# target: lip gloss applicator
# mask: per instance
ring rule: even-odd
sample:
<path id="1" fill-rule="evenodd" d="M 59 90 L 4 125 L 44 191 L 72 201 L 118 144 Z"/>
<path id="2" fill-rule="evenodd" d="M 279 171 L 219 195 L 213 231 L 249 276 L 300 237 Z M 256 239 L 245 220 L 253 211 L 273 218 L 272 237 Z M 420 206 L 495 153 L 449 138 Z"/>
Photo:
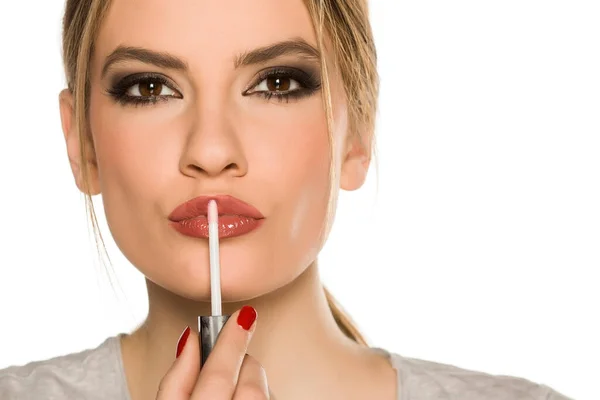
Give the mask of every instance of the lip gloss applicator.
<path id="1" fill-rule="evenodd" d="M 198 316 L 198 324 L 201 353 L 201 367 L 203 366 L 215 345 L 219 334 L 228 319 L 231 315 L 221 315 L 222 311 L 220 277 L 219 242 L 218 219 L 218 210 L 216 200 L 211 200 L 208 204 L 207 216 L 209 229 L 209 246 L 210 268 L 211 306 L 211 316 Z"/>

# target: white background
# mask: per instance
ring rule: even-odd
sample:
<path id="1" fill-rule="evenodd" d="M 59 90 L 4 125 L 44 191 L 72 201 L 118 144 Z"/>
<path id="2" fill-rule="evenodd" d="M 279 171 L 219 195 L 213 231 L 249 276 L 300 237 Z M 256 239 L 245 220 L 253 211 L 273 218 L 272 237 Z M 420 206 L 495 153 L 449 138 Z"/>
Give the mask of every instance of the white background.
<path id="1" fill-rule="evenodd" d="M 323 279 L 373 344 L 405 355 L 498 374 L 515 375 L 546 384 L 576 399 L 599 399 L 600 328 L 599 323 L 600 209 L 600 7 L 596 1 L 408 1 L 372 0 L 372 18 L 379 54 L 382 89 L 377 131 L 379 143 L 379 188 L 374 168 L 363 190 L 343 195 L 333 233 L 322 255 Z M 107 230 L 103 227 L 120 285 L 127 296 L 115 296 L 101 266 L 95 261 L 95 249 L 88 232 L 82 198 L 73 183 L 60 126 L 57 95 L 64 85 L 59 43 L 62 0 L 8 1 L 0 2 L 0 75 L 2 79 L 0 102 L 0 367 L 82 350 L 99 344 L 107 336 L 132 329 L 143 319 L 147 306 L 142 276 L 119 254 Z"/>

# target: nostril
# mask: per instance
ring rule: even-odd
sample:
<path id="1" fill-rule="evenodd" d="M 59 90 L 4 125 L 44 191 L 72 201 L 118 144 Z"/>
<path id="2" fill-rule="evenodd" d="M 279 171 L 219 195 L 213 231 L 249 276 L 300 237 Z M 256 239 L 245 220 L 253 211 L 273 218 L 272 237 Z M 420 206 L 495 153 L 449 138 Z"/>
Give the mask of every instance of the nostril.
<path id="1" fill-rule="evenodd" d="M 200 176 L 207 177 L 215 177 L 224 174 L 228 176 L 234 176 L 239 177 L 244 176 L 246 172 L 244 168 L 244 164 L 233 162 L 228 163 L 215 161 L 216 162 L 203 164 L 199 163 L 188 164 L 185 168 L 181 170 L 182 173 L 191 177 L 196 177 Z"/>
<path id="2" fill-rule="evenodd" d="M 202 167 L 195 165 L 189 165 L 189 168 L 193 170 L 194 171 L 201 173 L 206 173 L 206 172 Z"/>

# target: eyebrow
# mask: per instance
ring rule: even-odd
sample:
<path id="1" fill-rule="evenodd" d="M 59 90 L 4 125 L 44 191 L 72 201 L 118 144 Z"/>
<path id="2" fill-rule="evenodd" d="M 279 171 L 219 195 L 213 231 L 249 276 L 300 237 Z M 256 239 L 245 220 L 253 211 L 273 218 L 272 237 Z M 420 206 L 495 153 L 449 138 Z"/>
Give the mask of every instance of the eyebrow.
<path id="1" fill-rule="evenodd" d="M 307 59 L 320 60 L 321 56 L 319 51 L 314 47 L 301 38 L 296 38 L 280 42 L 270 45 L 258 48 L 242 54 L 235 58 L 234 64 L 234 68 L 237 69 L 244 66 L 263 63 L 281 56 L 288 55 L 297 55 Z"/>
<path id="2" fill-rule="evenodd" d="M 242 53 L 235 57 L 233 63 L 235 69 L 251 65 L 264 63 L 278 57 L 289 55 L 296 55 L 311 60 L 319 61 L 321 57 L 320 52 L 310 44 L 301 38 L 295 38 L 293 39 L 279 42 Z M 102 70 L 102 78 L 104 77 L 111 66 L 118 63 L 131 60 L 153 65 L 164 68 L 183 71 L 187 71 L 189 68 L 187 62 L 175 56 L 165 52 L 160 52 L 139 47 L 125 46 L 120 45 L 110 55 L 106 57 Z"/>

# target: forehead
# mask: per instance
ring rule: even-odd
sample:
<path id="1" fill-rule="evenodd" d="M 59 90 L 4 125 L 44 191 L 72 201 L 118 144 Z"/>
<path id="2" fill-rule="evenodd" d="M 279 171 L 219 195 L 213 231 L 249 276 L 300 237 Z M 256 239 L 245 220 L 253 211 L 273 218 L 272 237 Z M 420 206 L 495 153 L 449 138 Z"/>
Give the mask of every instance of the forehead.
<path id="1" fill-rule="evenodd" d="M 224 59 L 230 61 L 234 54 L 278 41 L 300 37 L 316 47 L 316 39 L 308 11 L 302 0 L 113 0 L 100 29 L 96 42 L 96 55 L 102 57 L 107 55 L 118 45 L 132 45 L 168 52 L 193 62 L 194 58 L 204 61 L 208 58 L 215 60 Z"/>

